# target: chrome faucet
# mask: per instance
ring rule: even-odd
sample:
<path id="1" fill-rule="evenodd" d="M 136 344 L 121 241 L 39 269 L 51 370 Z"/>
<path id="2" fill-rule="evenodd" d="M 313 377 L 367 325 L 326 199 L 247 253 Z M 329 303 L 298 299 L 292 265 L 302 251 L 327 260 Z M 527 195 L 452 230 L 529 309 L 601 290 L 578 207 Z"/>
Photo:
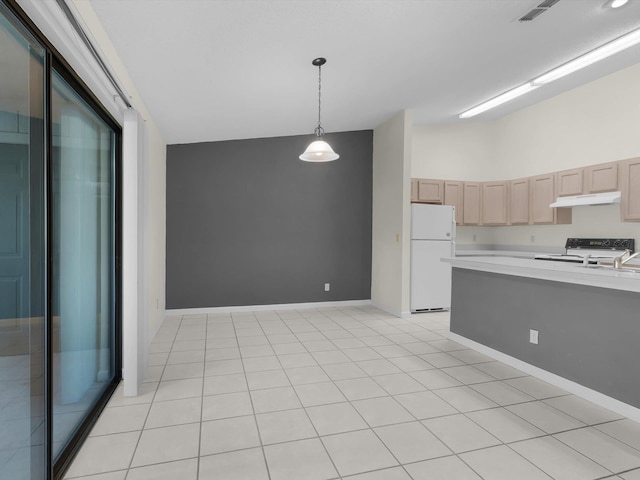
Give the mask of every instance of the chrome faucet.
<path id="1" fill-rule="evenodd" d="M 621 269 L 623 265 L 624 265 L 631 260 L 636 257 L 640 256 L 640 251 L 635 253 L 631 255 L 627 258 L 623 258 L 630 253 L 630 249 L 626 249 L 622 254 L 618 256 L 613 259 L 613 267 L 616 269 Z"/>

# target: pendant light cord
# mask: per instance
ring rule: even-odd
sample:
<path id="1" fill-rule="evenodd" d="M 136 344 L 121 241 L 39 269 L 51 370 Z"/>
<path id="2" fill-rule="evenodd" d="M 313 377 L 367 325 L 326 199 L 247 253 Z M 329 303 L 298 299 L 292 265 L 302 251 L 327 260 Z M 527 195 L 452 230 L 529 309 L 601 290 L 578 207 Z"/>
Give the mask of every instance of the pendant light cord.
<path id="1" fill-rule="evenodd" d="M 323 136 L 324 132 L 323 128 L 321 126 L 321 65 L 318 65 L 319 72 L 318 75 L 318 84 L 319 82 L 318 91 L 318 124 L 315 130 L 315 132 L 316 136 L 321 137 Z"/>

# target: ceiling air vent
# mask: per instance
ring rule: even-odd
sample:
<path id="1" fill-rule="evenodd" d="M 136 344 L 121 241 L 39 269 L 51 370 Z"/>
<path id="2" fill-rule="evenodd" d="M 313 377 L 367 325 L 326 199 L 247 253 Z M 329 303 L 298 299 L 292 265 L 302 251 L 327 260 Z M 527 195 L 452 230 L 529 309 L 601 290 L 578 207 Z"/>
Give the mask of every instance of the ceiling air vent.
<path id="1" fill-rule="evenodd" d="M 536 8 L 533 9 L 519 19 L 520 22 L 525 22 L 534 20 L 535 18 L 546 11 L 546 9 Z"/>
<path id="2" fill-rule="evenodd" d="M 553 6 L 561 0 L 545 0 L 535 8 L 528 12 L 526 14 L 519 18 L 519 22 L 528 22 L 533 20 Z"/>
<path id="3" fill-rule="evenodd" d="M 546 0 L 539 4 L 537 8 L 542 8 L 546 9 L 550 8 L 560 1 L 558 0 Z"/>

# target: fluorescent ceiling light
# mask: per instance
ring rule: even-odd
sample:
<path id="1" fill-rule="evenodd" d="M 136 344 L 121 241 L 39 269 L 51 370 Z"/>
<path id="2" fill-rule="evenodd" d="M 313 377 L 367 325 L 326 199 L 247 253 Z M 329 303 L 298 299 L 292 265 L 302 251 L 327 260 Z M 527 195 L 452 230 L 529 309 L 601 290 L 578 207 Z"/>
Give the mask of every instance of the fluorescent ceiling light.
<path id="1" fill-rule="evenodd" d="M 613 0 L 610 5 L 611 8 L 618 8 L 623 6 L 628 3 L 628 0 Z"/>
<path id="2" fill-rule="evenodd" d="M 458 118 L 469 118 L 514 99 L 531 91 L 539 87 L 530 82 L 510 90 L 498 96 L 460 114 Z"/>
<path id="3" fill-rule="evenodd" d="M 640 29 L 638 29 L 575 59 L 538 77 L 531 82 L 538 86 L 546 84 L 556 80 L 608 57 L 628 48 L 640 43 Z"/>
<path id="4" fill-rule="evenodd" d="M 466 111 L 459 115 L 459 118 L 469 118 L 484 112 L 527 93 L 541 86 L 556 80 L 565 76 L 640 43 L 640 29 L 637 29 L 588 53 L 566 63 L 542 75 L 527 83 L 506 92 L 492 99 Z M 618 3 L 620 7 L 625 4 L 626 0 L 616 0 L 611 4 Z"/>

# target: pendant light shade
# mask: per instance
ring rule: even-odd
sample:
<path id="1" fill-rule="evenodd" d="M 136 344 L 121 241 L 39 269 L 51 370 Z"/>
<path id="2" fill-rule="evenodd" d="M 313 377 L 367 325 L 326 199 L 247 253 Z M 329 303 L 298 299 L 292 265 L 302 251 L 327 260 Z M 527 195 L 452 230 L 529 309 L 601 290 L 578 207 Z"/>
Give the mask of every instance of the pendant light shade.
<path id="1" fill-rule="evenodd" d="M 309 162 L 326 162 L 335 160 L 339 158 L 338 154 L 334 152 L 331 146 L 323 140 L 324 130 L 321 125 L 321 68 L 326 62 L 326 58 L 317 58 L 312 61 L 313 65 L 318 67 L 318 124 L 314 131 L 317 139 L 308 146 L 304 153 L 299 156 L 301 160 Z"/>
<path id="2" fill-rule="evenodd" d="M 332 161 L 338 159 L 339 155 L 335 153 L 330 145 L 326 142 L 322 140 L 315 140 L 307 148 L 304 153 L 299 156 L 300 160 L 311 162 L 323 162 Z"/>

